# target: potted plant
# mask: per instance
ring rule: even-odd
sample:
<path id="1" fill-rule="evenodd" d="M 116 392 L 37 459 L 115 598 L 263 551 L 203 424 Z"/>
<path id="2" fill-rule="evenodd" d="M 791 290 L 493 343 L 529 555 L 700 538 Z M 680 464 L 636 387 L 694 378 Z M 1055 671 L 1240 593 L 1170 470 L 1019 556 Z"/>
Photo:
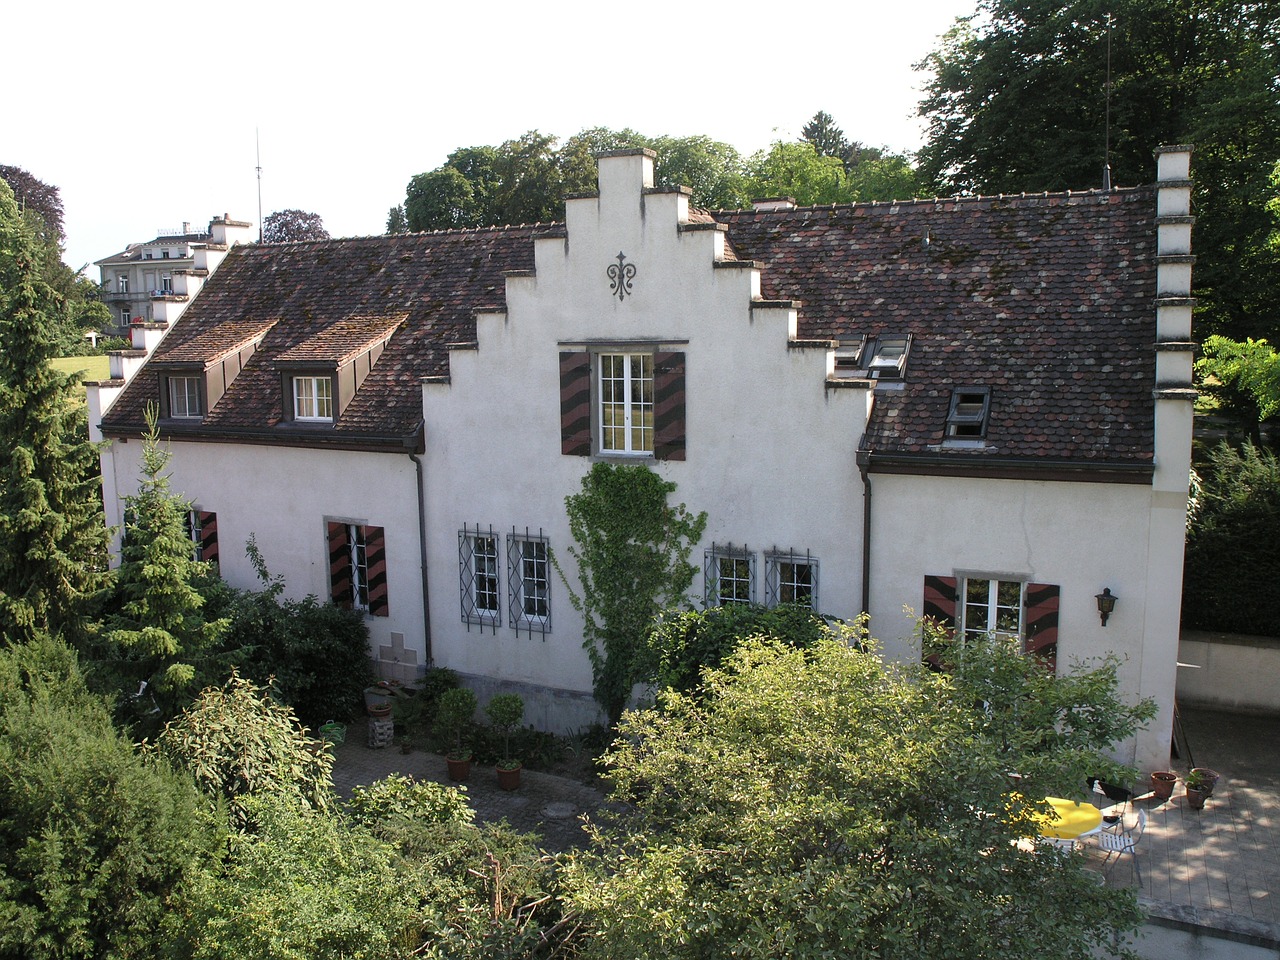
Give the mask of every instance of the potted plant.
<path id="1" fill-rule="evenodd" d="M 492 723 L 503 732 L 503 758 L 497 765 L 498 785 L 505 790 L 513 790 L 519 787 L 522 762 L 511 759 L 509 744 L 510 731 L 522 720 L 524 709 L 523 700 L 517 693 L 496 694 L 486 706 L 486 712 Z"/>
<path id="2" fill-rule="evenodd" d="M 1206 796 L 1211 796 L 1220 777 L 1219 773 L 1209 768 L 1196 767 L 1191 770 L 1190 775 L 1194 776 L 1198 774 L 1205 784 L 1205 790 Z"/>
<path id="3" fill-rule="evenodd" d="M 1150 775 L 1152 792 L 1156 800 L 1166 801 L 1170 798 L 1177 780 L 1176 773 L 1169 771 L 1157 771 Z"/>
<path id="4" fill-rule="evenodd" d="M 463 734 L 475 713 L 477 702 L 475 694 L 467 688 L 458 687 L 446 691 L 440 698 L 437 709 L 437 725 L 442 735 L 453 742 L 454 748 L 445 756 L 450 778 L 457 781 L 464 781 L 469 774 L 471 762 L 471 751 L 463 746 Z"/>
<path id="5" fill-rule="evenodd" d="M 1204 769 L 1195 767 L 1189 774 L 1186 780 L 1186 794 L 1188 805 L 1192 810 L 1201 810 L 1212 789 L 1212 784 Z"/>

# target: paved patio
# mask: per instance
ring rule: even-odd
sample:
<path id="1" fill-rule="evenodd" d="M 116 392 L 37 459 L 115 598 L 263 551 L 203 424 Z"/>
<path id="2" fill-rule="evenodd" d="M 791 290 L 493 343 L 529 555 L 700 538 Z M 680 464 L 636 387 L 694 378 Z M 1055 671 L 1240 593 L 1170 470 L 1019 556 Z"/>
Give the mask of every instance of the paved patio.
<path id="1" fill-rule="evenodd" d="M 1216 790 L 1200 813 L 1188 809 L 1181 780 L 1170 801 L 1160 802 L 1142 795 L 1134 803 L 1148 811 L 1148 827 L 1138 847 L 1143 882 L 1139 894 L 1151 912 L 1280 941 L 1280 718 L 1263 718 L 1185 709 L 1183 719 L 1191 758 L 1183 757 L 1174 769 L 1184 776 L 1192 764 L 1210 767 L 1222 774 Z M 465 791 L 480 821 L 504 819 L 517 828 L 538 833 L 549 851 L 585 846 L 580 817 L 599 808 L 606 800 L 600 791 L 570 779 L 524 770 L 522 787 L 513 793 L 499 790 L 494 769 L 474 766 Z M 346 742 L 337 748 L 333 780 L 340 794 L 348 797 L 352 787 L 397 772 L 449 784 L 443 758 L 419 750 L 403 755 L 398 748 L 368 749 L 364 721 L 349 726 Z M 1131 857 L 1124 856 L 1107 872 L 1107 884 L 1113 886 L 1137 885 Z M 1092 863 L 1100 864 L 1103 856 L 1092 845 L 1085 850 Z"/>

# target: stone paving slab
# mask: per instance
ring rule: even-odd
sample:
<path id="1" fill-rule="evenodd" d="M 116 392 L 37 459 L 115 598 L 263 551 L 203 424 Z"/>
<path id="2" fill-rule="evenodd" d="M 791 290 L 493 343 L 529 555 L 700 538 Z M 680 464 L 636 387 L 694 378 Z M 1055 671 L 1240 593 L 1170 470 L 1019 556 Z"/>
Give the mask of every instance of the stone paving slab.
<path id="1" fill-rule="evenodd" d="M 348 799 L 354 786 L 370 783 L 395 772 L 463 789 L 480 822 L 506 821 L 515 829 L 539 834 L 544 850 L 559 852 L 587 846 L 589 841 L 583 829 L 582 816 L 594 814 L 606 801 L 602 792 L 575 780 L 529 770 L 521 770 L 521 785 L 515 792 L 499 789 L 495 768 L 473 764 L 467 781 L 460 784 L 449 779 L 443 756 L 418 750 L 405 754 L 395 745 L 377 749 L 367 747 L 367 723 L 362 719 L 348 725 L 345 741 L 335 748 L 334 783 L 340 796 Z"/>

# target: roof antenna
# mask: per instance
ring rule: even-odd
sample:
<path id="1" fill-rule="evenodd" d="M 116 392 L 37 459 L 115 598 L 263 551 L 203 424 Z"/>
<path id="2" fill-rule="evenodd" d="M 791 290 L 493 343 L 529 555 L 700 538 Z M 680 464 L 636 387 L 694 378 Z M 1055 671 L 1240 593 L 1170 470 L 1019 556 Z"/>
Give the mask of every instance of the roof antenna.
<path id="1" fill-rule="evenodd" d="M 262 244 L 263 238 L 262 199 L 261 189 L 262 173 L 262 168 L 260 158 L 260 140 L 258 128 L 255 128 L 255 142 L 257 165 L 256 164 L 257 181 L 258 203 L 259 235 L 258 242 Z"/>
<path id="2" fill-rule="evenodd" d="M 1108 11 L 1107 18 L 1107 48 L 1106 81 L 1105 145 L 1103 175 L 1103 192 L 1110 192 L 1112 187 L 1110 161 L 1110 108 L 1112 85 L 1112 66 L 1111 41 L 1112 15 Z"/>

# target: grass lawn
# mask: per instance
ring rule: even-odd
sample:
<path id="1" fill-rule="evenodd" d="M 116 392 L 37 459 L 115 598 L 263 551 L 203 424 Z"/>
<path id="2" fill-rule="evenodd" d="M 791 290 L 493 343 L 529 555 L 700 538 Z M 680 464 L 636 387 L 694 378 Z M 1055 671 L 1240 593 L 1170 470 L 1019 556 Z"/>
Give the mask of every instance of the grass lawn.
<path id="1" fill-rule="evenodd" d="M 56 358 L 52 361 L 54 368 L 65 373 L 81 370 L 84 380 L 90 381 L 105 380 L 109 378 L 109 357 L 103 356 L 84 356 Z"/>

